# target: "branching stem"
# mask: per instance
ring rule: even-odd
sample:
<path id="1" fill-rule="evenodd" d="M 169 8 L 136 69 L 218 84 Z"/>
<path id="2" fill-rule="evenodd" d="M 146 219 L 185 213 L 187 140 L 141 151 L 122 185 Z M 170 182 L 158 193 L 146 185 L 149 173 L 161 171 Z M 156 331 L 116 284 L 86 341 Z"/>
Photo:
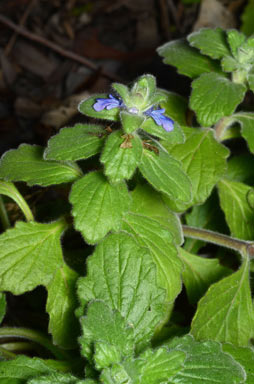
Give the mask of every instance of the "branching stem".
<path id="1" fill-rule="evenodd" d="M 184 225 L 183 228 L 183 232 L 185 237 L 189 237 L 195 239 L 201 240 L 210 243 L 220 246 L 224 247 L 240 252 L 243 257 L 249 256 L 252 260 L 254 257 L 254 242 L 247 241 L 238 239 L 225 235 L 215 232 L 208 230 L 192 227 Z"/>

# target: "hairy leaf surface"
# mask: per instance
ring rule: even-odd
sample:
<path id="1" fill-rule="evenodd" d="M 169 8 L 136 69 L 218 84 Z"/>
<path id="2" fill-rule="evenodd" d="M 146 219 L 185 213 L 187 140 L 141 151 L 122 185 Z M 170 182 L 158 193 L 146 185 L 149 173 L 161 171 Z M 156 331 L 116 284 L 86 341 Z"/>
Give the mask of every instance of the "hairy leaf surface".
<path id="1" fill-rule="evenodd" d="M 110 184 L 101 172 L 91 172 L 75 183 L 74 184 L 70 196 L 70 202 L 72 203 L 73 207 L 72 213 L 74 217 L 75 228 L 81 232 L 87 242 L 91 244 L 94 244 L 105 236 L 112 229 L 118 230 L 120 224 L 121 218 L 127 211 L 130 203 L 130 199 L 126 185 L 124 182 L 114 185 Z"/>
<path id="2" fill-rule="evenodd" d="M 162 143 L 169 152 L 171 156 L 182 163 L 183 169 L 191 181 L 192 187 L 192 199 L 191 204 L 198 204 L 202 203 L 207 199 L 215 185 L 225 173 L 227 168 L 226 158 L 228 157 L 229 153 L 228 149 L 224 146 L 216 141 L 212 130 L 208 129 L 185 129 L 185 131 L 189 133 L 184 144 L 172 145 L 169 143 Z M 168 204 L 173 208 L 184 209 L 188 208 L 188 204 L 178 204 L 174 200 L 171 202 L 167 200 Z"/>
<path id="3" fill-rule="evenodd" d="M 205 28 L 191 34 L 187 38 L 191 46 L 196 48 L 200 50 L 202 54 L 207 55 L 214 59 L 219 59 L 231 53 L 230 52 L 227 42 L 225 32 L 220 28 L 211 29 Z"/>
<path id="4" fill-rule="evenodd" d="M 226 78 L 214 73 L 207 73 L 202 75 L 192 83 L 192 93 L 190 99 L 190 107 L 196 112 L 199 123 L 204 126 L 208 127 L 216 123 L 222 117 L 231 115 L 242 101 L 246 91 L 246 87 L 242 84 L 234 83 Z"/>
<path id="5" fill-rule="evenodd" d="M 68 127 L 62 128 L 58 134 L 50 138 L 48 145 L 44 153 L 44 158 L 47 160 L 58 160 L 67 161 L 65 160 L 74 161 L 89 158 L 97 153 L 101 150 L 105 137 L 106 133 L 102 126 L 96 125 L 81 124 L 77 124 L 73 127 Z"/>
<path id="6" fill-rule="evenodd" d="M 172 198 L 179 201 L 188 202 L 191 200 L 191 185 L 189 179 L 183 170 L 180 162 L 176 160 L 167 153 L 161 150 L 159 155 L 147 150 L 144 150 L 142 160 L 139 166 L 139 168 L 142 174 L 149 182 L 154 188 Z"/>
<path id="7" fill-rule="evenodd" d="M 170 348 L 182 351 L 187 354 L 183 369 L 171 379 L 170 383 L 179 384 L 201 384 L 228 383 L 233 384 L 242 383 L 246 376 L 244 371 L 240 364 L 239 364 L 230 356 L 222 351 L 221 345 L 219 343 L 212 341 L 203 342 L 201 343 L 196 341 L 189 335 L 182 338 L 176 338 L 168 344 Z"/>
<path id="8" fill-rule="evenodd" d="M 9 384 L 15 383 L 16 384 L 22 384 L 26 383 L 28 379 L 39 375 L 48 374 L 54 372 L 50 365 L 47 361 L 37 358 L 31 358 L 24 356 L 19 356 L 15 359 L 7 361 L 1 361 L 0 366 L 0 376 L 1 382 L 5 383 L 5 380 Z"/>
<path id="9" fill-rule="evenodd" d="M 75 180 L 81 176 L 81 171 L 74 163 L 66 162 L 47 161 L 43 159 L 43 147 L 35 145 L 21 144 L 18 149 L 7 151 L 1 159 L 0 166 L 0 178 L 10 181 L 25 181 L 29 185 L 37 185 L 46 186 L 56 184 L 71 182 Z"/>
<path id="10" fill-rule="evenodd" d="M 119 384 L 119 377 L 123 380 L 121 383 L 138 384 L 158 384 L 171 383 L 170 378 L 181 370 L 186 355 L 181 351 L 170 351 L 165 348 L 159 348 L 155 350 L 148 349 L 136 359 L 128 359 L 117 365 L 115 364 L 111 369 L 107 369 L 103 371 L 101 378 L 105 384 Z"/>
<path id="11" fill-rule="evenodd" d="M 178 245 L 180 245 L 184 242 L 181 223 L 178 215 L 169 210 L 168 206 L 164 202 L 160 193 L 156 192 L 152 187 L 147 184 L 141 185 L 139 184 L 132 193 L 132 201 L 131 212 L 136 213 L 136 214 L 149 217 L 156 221 L 157 221 L 159 227 L 164 227 L 172 234 L 174 242 Z"/>
<path id="12" fill-rule="evenodd" d="M 26 223 L 22 222 L 18 222 L 14 228 L 8 230 L 0 236 L 0 289 L 10 291 L 17 295 L 33 289 L 39 285 L 47 286 L 57 270 L 63 263 L 62 252 L 60 240 L 62 233 L 66 228 L 67 224 L 63 219 L 47 224 L 43 224 L 32 222 Z"/>
<path id="13" fill-rule="evenodd" d="M 245 347 L 241 347 L 230 344 L 227 343 L 222 346 L 223 351 L 229 353 L 245 370 L 247 376 L 245 381 L 243 382 L 247 384 L 252 384 L 254 381 L 254 354 L 253 349 Z"/>
<path id="14" fill-rule="evenodd" d="M 93 358 L 97 369 L 100 370 L 115 363 L 121 362 L 122 359 L 133 355 L 134 353 L 135 343 L 134 330 L 122 316 L 118 310 L 113 310 L 107 306 L 103 301 L 92 301 L 88 306 L 86 314 L 81 320 L 82 335 L 80 338 L 81 347 L 85 356 L 89 356 L 90 349 L 94 348 L 94 354 Z"/>
<path id="15" fill-rule="evenodd" d="M 56 372 L 46 376 L 41 376 L 28 380 L 27 384 L 91 384 L 95 383 L 95 382 L 88 380 L 81 380 L 75 377 L 70 374 L 66 374 Z"/>
<path id="16" fill-rule="evenodd" d="M 72 270 L 65 264 L 56 271 L 56 272 L 52 280 L 47 287 L 48 291 L 48 296 L 46 308 L 50 318 L 49 323 L 49 331 L 53 337 L 54 343 L 64 348 L 68 348 L 75 347 L 77 343 L 76 341 L 79 331 L 77 320 L 74 314 L 74 311 L 77 306 L 76 293 L 76 283 L 78 274 Z"/>
<path id="17" fill-rule="evenodd" d="M 251 187 L 245 184 L 238 182 L 231 181 L 226 179 L 222 179 L 218 184 L 218 188 L 221 207 L 225 214 L 226 221 L 230 229 L 232 236 L 247 240 L 254 240 L 254 211 L 248 200 L 248 194 L 251 193 L 252 189 Z"/>
<path id="18" fill-rule="evenodd" d="M 111 133 L 106 142 L 101 155 L 100 159 L 104 166 L 104 170 L 105 174 L 113 183 L 117 183 L 125 179 L 130 179 L 135 171 L 141 159 L 143 150 L 142 143 L 140 139 L 137 135 L 123 135 L 123 131 L 119 130 L 118 131 Z"/>
<path id="19" fill-rule="evenodd" d="M 163 62 L 176 67 L 179 73 L 190 77 L 195 78 L 204 73 L 207 73 L 213 71 L 221 73 L 220 67 L 218 63 L 208 57 L 202 55 L 197 49 L 190 47 L 186 41 L 182 40 L 177 40 L 165 44 L 161 46 L 157 49 L 158 54 L 163 57 Z"/>
<path id="20" fill-rule="evenodd" d="M 148 345 L 151 337 L 157 324 L 164 318 L 166 309 L 164 305 L 165 299 L 165 291 L 157 286 L 156 279 L 156 267 L 148 250 L 139 246 L 133 238 L 133 237 L 125 233 L 109 235 L 101 242 L 97 246 L 93 255 L 88 258 L 87 265 L 87 277 L 79 279 L 78 284 L 78 295 L 81 303 L 81 307 L 78 312 L 79 317 L 84 314 L 84 306 L 90 301 L 95 299 L 104 301 L 107 306 L 113 310 L 118 310 L 129 326 L 133 327 L 136 345 L 138 350 Z"/>
<path id="21" fill-rule="evenodd" d="M 191 332 L 197 340 L 206 340 L 210 339 L 223 342 L 230 342 L 236 345 L 243 346 L 247 346 L 251 337 L 253 337 L 254 323 L 253 307 L 252 302 L 249 281 L 249 262 L 245 260 L 240 269 L 236 272 L 211 286 L 203 298 L 199 301 L 198 308 L 191 325 Z"/>
<path id="22" fill-rule="evenodd" d="M 197 256 L 185 251 L 183 248 L 179 248 L 179 255 L 183 263 L 183 282 L 186 288 L 188 297 L 191 304 L 195 304 L 204 294 L 211 284 L 230 274 L 230 270 L 220 265 L 218 259 L 209 259 L 199 256 Z"/>
<path id="23" fill-rule="evenodd" d="M 219 232 L 224 232 L 226 224 L 225 223 L 224 215 L 219 206 L 219 202 L 217 194 L 213 193 L 205 202 L 204 204 L 195 206 L 192 209 L 192 210 L 185 215 L 186 224 L 190 226 L 199 228 L 208 229 Z M 184 249 L 189 252 L 197 254 L 200 248 L 205 245 L 205 242 L 198 240 L 199 239 L 186 238 L 184 244 Z"/>
<path id="24" fill-rule="evenodd" d="M 254 153 L 254 115 L 253 113 L 245 112 L 241 112 L 233 115 L 233 118 L 239 122 L 241 126 L 241 131 L 242 135 L 247 142 L 248 145 L 251 152 Z"/>
<path id="25" fill-rule="evenodd" d="M 182 286 L 181 277 L 182 264 L 173 241 L 171 233 L 164 227 L 158 227 L 158 222 L 151 217 L 135 213 L 130 213 L 124 217 L 123 229 L 135 236 L 136 241 L 141 245 L 149 249 L 153 257 L 154 262 L 156 263 L 158 275 L 158 281 L 159 285 L 166 289 L 168 302 L 172 303 L 181 290 Z"/>

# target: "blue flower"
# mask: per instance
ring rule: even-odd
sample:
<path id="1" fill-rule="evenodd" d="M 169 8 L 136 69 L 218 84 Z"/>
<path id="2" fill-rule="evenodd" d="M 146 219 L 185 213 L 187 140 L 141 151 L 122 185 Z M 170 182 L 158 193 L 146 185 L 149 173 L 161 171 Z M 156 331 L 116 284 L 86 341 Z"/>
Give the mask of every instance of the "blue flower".
<path id="1" fill-rule="evenodd" d="M 104 109 L 109 110 L 113 109 L 114 108 L 118 108 L 123 106 L 123 102 L 114 97 L 113 95 L 109 94 L 109 98 L 98 98 L 93 106 L 93 109 L 98 112 L 104 110 Z"/>
<path id="2" fill-rule="evenodd" d="M 174 121 L 168 117 L 164 115 L 165 111 L 165 109 L 154 109 L 154 107 L 151 107 L 151 108 L 144 112 L 144 114 L 150 117 L 154 120 L 157 125 L 161 126 L 168 132 L 172 131 L 174 127 Z"/>

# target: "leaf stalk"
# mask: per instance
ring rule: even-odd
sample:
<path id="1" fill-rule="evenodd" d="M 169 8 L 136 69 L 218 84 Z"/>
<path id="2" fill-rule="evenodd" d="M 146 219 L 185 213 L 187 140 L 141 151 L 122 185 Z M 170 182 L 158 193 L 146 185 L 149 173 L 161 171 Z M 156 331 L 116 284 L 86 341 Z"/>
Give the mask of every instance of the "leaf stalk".
<path id="1" fill-rule="evenodd" d="M 230 249 L 239 252 L 243 258 L 249 257 L 250 259 L 254 259 L 254 242 L 252 242 L 235 238 L 222 234 L 209 230 L 194 227 L 183 225 L 183 233 L 185 237 L 189 237 L 195 239 L 201 240 L 210 243 Z"/>
<path id="2" fill-rule="evenodd" d="M 47 336 L 40 332 L 33 330 L 25 328 L 7 327 L 4 327 L 0 328 L 0 339 L 16 338 L 25 339 L 32 341 L 39 344 L 48 350 L 58 359 L 62 360 L 69 359 L 70 356 L 64 351 L 61 351 L 59 348 L 52 344 L 51 340 Z"/>

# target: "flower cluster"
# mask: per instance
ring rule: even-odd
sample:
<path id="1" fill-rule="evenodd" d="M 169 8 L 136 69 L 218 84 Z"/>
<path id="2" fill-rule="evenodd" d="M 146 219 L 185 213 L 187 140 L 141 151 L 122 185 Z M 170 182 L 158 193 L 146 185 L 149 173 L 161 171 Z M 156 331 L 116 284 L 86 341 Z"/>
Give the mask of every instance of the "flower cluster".
<path id="1" fill-rule="evenodd" d="M 153 106 L 144 112 L 144 115 L 150 117 L 154 120 L 157 125 L 161 126 L 168 132 L 172 131 L 174 127 L 174 121 L 170 118 L 164 115 L 165 111 L 165 109 L 157 109 Z M 94 110 L 98 112 L 102 111 L 103 109 L 110 110 L 114 108 L 124 108 L 125 106 L 122 100 L 120 100 L 115 97 L 111 94 L 109 94 L 109 98 L 98 98 L 93 106 Z M 137 114 L 138 110 L 134 107 L 127 110 L 131 113 Z"/>

